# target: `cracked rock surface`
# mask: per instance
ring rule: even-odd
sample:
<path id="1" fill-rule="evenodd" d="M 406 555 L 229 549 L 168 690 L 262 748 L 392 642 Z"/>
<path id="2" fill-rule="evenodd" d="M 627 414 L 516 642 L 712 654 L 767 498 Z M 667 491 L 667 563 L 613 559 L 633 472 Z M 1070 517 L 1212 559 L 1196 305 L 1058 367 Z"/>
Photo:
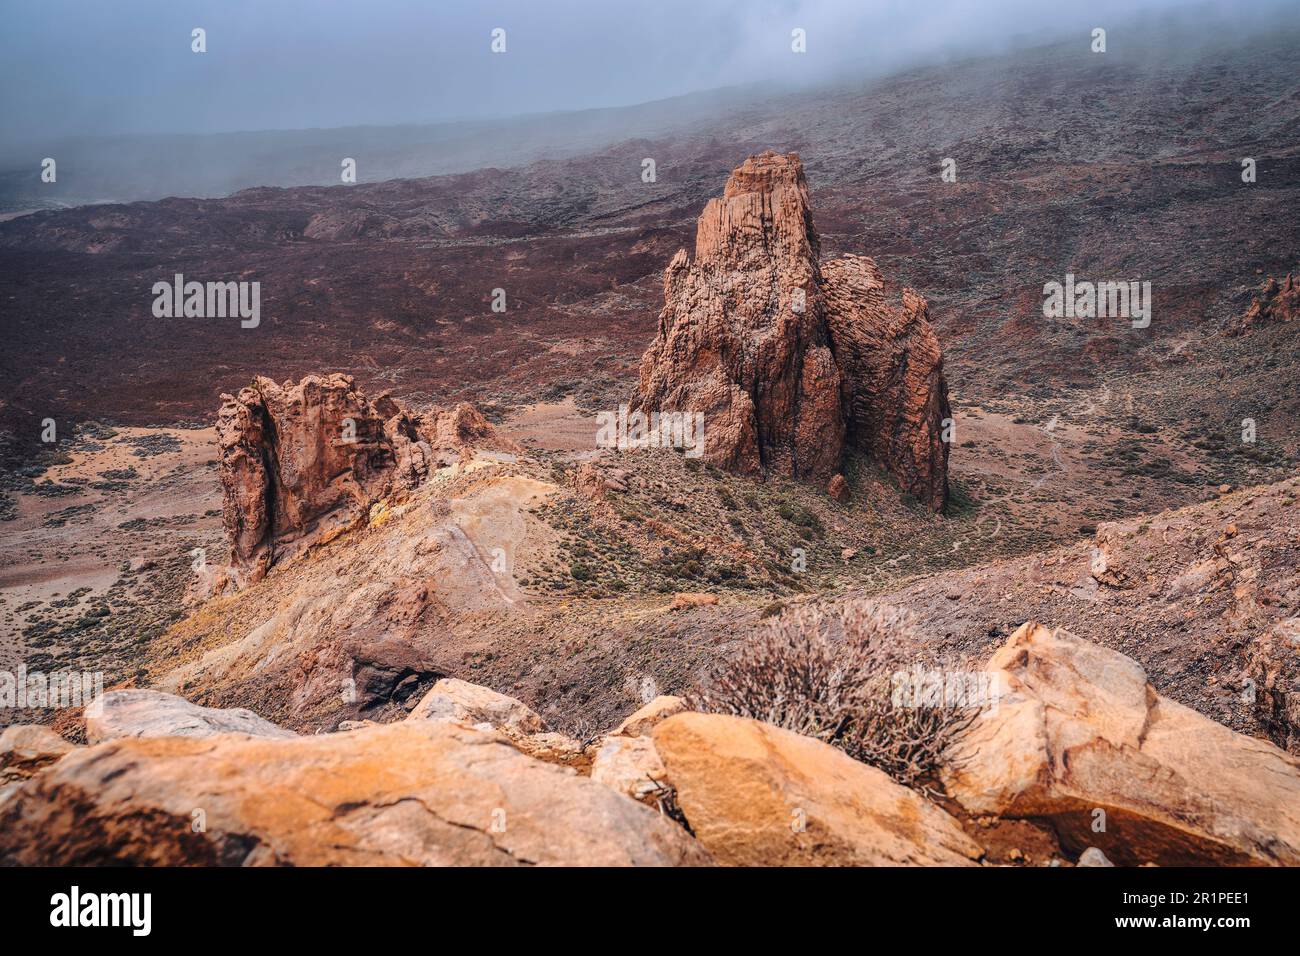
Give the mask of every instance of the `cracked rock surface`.
<path id="1" fill-rule="evenodd" d="M 523 755 L 499 735 L 436 721 L 412 721 L 336 734 L 276 740 L 233 734 L 201 739 L 175 737 L 120 740 L 76 751 L 10 795 L 0 808 L 0 863 L 33 865 L 594 865 L 705 865 L 711 860 L 685 831 L 656 812 L 589 779 Z"/>

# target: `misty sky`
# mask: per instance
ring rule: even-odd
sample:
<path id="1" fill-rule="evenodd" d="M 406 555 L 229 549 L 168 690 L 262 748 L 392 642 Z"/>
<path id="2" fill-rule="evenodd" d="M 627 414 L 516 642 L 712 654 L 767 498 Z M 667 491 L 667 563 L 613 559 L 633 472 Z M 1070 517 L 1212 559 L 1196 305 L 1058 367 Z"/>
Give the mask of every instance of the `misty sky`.
<path id="1" fill-rule="evenodd" d="M 600 0 L 51 0 L 4 0 L 0 33 L 0 138 L 11 143 L 93 134 L 256 130 L 422 122 L 630 104 L 732 84 L 815 82 L 845 71 L 872 73 L 941 55 L 995 53 L 1018 42 L 1039 42 L 1129 19 L 1136 8 L 1158 17 L 1188 0 Z M 190 30 L 199 25 L 207 30 L 208 53 L 191 53 Z M 498 26 L 507 30 L 507 53 L 490 53 L 490 32 Z M 792 28 L 807 30 L 807 54 L 791 54 Z"/>

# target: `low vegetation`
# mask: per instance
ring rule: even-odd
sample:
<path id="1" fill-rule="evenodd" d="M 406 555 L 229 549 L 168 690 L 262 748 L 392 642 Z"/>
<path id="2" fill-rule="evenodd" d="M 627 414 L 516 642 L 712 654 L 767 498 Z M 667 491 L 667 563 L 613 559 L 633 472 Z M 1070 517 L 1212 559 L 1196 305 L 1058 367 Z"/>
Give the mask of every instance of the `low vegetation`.
<path id="1" fill-rule="evenodd" d="M 813 605 L 790 609 L 773 618 L 756 639 L 742 644 L 738 652 L 720 663 L 688 699 L 693 709 L 760 720 L 834 745 L 852 757 L 880 769 L 900 783 L 930 793 L 949 747 L 977 716 L 977 708 L 957 706 L 910 706 L 897 700 L 894 675 L 906 672 L 916 660 L 904 650 L 912 641 L 901 639 L 910 626 L 900 611 L 874 602 L 858 600 L 834 605 Z"/>

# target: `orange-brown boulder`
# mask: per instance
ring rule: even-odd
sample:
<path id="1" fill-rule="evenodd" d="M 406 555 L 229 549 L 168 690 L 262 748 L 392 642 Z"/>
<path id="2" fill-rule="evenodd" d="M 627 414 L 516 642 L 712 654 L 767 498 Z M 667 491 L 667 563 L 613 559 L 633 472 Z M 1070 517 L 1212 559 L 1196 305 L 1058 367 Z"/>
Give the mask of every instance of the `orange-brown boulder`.
<path id="1" fill-rule="evenodd" d="M 987 707 L 951 752 L 941 776 L 947 793 L 973 815 L 1036 819 L 1050 824 L 1065 848 L 1077 853 L 1093 845 L 1118 864 L 1201 865 L 1300 865 L 1300 760 L 1267 742 L 1240 734 L 1157 693 L 1139 663 L 1113 650 L 1028 621 L 1012 635 L 986 666 L 999 690 L 995 706 Z"/>
<path id="2" fill-rule="evenodd" d="M 693 833 L 718 863 L 736 866 L 969 866 L 982 854 L 954 818 L 875 768 L 859 762 L 826 743 L 757 721 L 719 714 L 678 713 L 654 727 L 651 737 L 655 755 L 664 768 L 658 778 L 675 789 L 677 803 Z"/>
<path id="3" fill-rule="evenodd" d="M 227 733 L 203 739 L 177 737 L 124 739 L 73 751 L 43 773 L 19 785 L 0 804 L 0 865 L 457 866 L 581 865 L 586 866 L 709 865 L 709 854 L 682 828 L 655 811 L 575 773 L 525 756 L 500 735 L 439 721 L 406 722 L 281 740 Z"/>

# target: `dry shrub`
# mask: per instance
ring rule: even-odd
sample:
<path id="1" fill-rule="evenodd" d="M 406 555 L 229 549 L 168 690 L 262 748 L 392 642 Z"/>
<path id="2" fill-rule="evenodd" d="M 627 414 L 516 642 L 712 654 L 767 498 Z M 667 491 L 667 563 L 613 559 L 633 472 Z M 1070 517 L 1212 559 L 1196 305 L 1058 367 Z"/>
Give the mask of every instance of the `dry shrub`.
<path id="1" fill-rule="evenodd" d="M 909 706 L 894 699 L 894 675 L 911 671 L 917 664 L 918 634 L 901 611 L 872 601 L 853 600 L 831 605 L 814 605 L 791 609 L 771 620 L 755 639 L 743 644 L 736 654 L 721 662 L 688 699 L 693 709 L 760 720 L 832 744 L 854 758 L 879 769 L 906 786 L 931 794 L 946 751 L 979 714 L 978 706 Z"/>

